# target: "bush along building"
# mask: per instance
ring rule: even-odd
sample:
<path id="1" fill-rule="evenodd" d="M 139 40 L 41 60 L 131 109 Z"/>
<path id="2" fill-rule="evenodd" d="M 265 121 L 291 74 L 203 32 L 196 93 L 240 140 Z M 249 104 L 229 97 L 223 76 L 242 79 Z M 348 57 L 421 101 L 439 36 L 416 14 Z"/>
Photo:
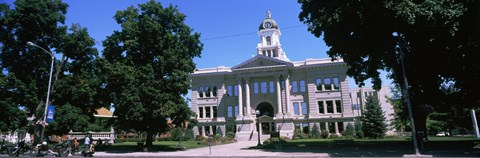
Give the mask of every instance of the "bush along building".
<path id="1" fill-rule="evenodd" d="M 281 31 L 276 21 L 271 18 L 271 13 L 267 12 L 266 18 L 261 22 L 257 33 L 261 40 L 257 45 L 257 52 L 255 56 L 233 67 L 220 66 L 215 68 L 197 69 L 190 76 L 192 88 L 191 105 L 192 110 L 197 114 L 198 125 L 194 129 L 194 134 L 204 136 L 218 134 L 224 136 L 229 133 L 235 133 L 236 139 L 240 141 L 251 140 L 257 140 L 257 135 L 259 131 L 262 139 L 270 138 L 270 134 L 279 132 L 280 136 L 293 137 L 295 128 L 306 133 L 315 126 L 334 135 L 341 135 L 349 122 L 353 124 L 355 117 L 351 94 L 355 89 L 349 88 L 346 72 L 349 67 L 340 59 L 307 59 L 303 61 L 290 61 L 283 50 L 280 43 Z"/>

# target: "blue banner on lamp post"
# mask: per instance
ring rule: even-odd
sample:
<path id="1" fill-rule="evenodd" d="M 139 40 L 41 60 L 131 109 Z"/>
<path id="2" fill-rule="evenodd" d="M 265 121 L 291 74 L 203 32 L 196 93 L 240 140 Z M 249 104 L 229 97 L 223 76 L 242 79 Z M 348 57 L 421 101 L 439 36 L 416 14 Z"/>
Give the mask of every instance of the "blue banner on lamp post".
<path id="1" fill-rule="evenodd" d="M 54 120 L 54 116 L 55 106 L 51 105 L 49 105 L 47 111 L 47 123 L 53 122 Z"/>

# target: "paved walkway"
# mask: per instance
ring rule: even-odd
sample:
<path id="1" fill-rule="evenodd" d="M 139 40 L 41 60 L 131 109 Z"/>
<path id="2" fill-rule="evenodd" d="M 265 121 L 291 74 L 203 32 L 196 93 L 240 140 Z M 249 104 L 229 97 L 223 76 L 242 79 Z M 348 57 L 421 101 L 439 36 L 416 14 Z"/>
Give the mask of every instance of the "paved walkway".
<path id="1" fill-rule="evenodd" d="M 249 147 L 256 146 L 257 142 L 255 141 L 241 141 L 234 143 L 214 146 L 191 149 L 185 151 L 165 152 L 143 152 L 121 153 L 117 153 L 97 152 L 93 155 L 96 157 L 240 157 L 301 157 L 310 157 L 314 158 L 329 157 L 327 153 L 300 152 L 268 152 L 256 149 L 248 149 Z"/>

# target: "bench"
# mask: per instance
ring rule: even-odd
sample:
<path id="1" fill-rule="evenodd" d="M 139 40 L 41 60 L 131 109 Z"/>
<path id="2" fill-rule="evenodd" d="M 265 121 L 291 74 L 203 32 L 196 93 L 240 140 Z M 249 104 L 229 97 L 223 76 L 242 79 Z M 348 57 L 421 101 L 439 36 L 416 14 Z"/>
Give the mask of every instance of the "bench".
<path id="1" fill-rule="evenodd" d="M 336 139 L 332 141 L 336 144 L 350 144 L 354 143 L 354 139 Z"/>

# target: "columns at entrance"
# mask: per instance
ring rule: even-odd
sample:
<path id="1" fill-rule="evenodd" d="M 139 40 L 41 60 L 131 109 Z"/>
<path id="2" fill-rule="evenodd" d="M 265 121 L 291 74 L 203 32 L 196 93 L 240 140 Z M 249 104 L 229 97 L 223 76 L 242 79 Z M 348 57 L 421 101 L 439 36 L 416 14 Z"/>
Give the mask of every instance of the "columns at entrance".
<path id="1" fill-rule="evenodd" d="M 280 83 L 281 81 L 278 76 L 275 77 L 276 81 L 277 97 L 277 117 L 279 117 L 279 115 L 283 115 L 284 114 L 282 109 L 281 94 L 281 90 Z"/>
<path id="2" fill-rule="evenodd" d="M 285 78 L 285 89 L 286 99 L 285 103 L 286 107 L 286 114 L 288 115 L 292 115 L 291 112 L 290 107 L 289 103 L 290 105 L 290 79 L 289 81 L 290 76 L 288 74 Z"/>
<path id="3" fill-rule="evenodd" d="M 250 106 L 250 91 L 249 84 L 249 80 L 248 77 L 245 81 L 245 90 L 246 96 L 245 103 L 246 109 L 245 116 L 250 117 L 251 113 Z"/>
<path id="4" fill-rule="evenodd" d="M 241 118 L 243 115 L 243 109 L 242 100 L 243 102 L 242 93 L 242 79 L 241 77 L 238 81 L 238 100 L 239 112 L 237 118 L 237 119 L 241 119 Z"/>

